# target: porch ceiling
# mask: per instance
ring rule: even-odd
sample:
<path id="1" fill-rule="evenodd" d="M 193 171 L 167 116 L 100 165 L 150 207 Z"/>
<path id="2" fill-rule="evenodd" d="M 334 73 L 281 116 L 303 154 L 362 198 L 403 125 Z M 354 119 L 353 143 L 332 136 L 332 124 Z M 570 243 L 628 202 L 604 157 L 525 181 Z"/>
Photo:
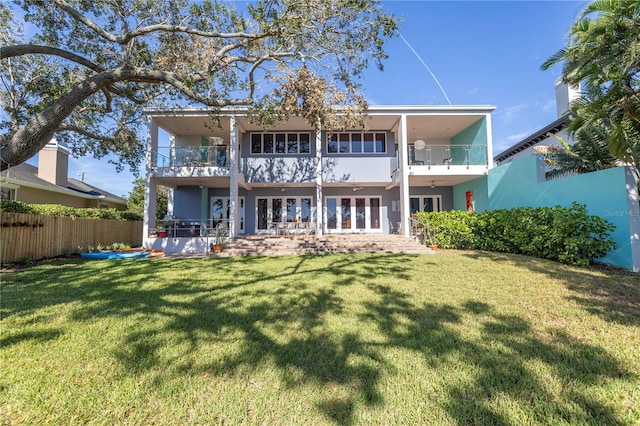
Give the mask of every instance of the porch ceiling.
<path id="1" fill-rule="evenodd" d="M 424 140 L 429 146 L 429 139 L 449 139 L 479 120 L 485 116 L 481 115 L 413 115 L 407 117 L 407 140 L 410 142 L 420 139 Z"/>
<path id="2" fill-rule="evenodd" d="M 483 177 L 476 175 L 434 175 L 430 176 L 409 176 L 409 186 L 412 187 L 417 186 L 424 187 L 428 187 L 433 184 L 436 187 L 453 186 Z"/>
<path id="3" fill-rule="evenodd" d="M 160 128 L 174 135 L 182 135 L 186 136 L 193 135 L 200 135 L 221 137 L 225 140 L 229 139 L 230 117 L 220 117 L 220 126 L 214 122 L 212 118 L 206 115 L 173 115 L 171 116 L 158 116 L 154 117 Z"/>
<path id="4" fill-rule="evenodd" d="M 407 138 L 410 143 L 418 139 L 424 139 L 429 145 L 429 140 L 436 140 L 449 139 L 485 116 L 482 114 L 461 114 L 431 113 L 429 114 L 407 114 Z M 222 137 L 224 141 L 228 139 L 230 130 L 230 117 L 226 116 L 219 117 L 219 126 L 211 117 L 201 114 L 159 115 L 154 117 L 160 128 L 174 135 L 201 135 Z M 368 129 L 373 130 L 396 131 L 400 118 L 400 114 L 381 114 L 371 113 L 368 118 Z M 276 129 L 283 131 L 313 131 L 312 127 L 300 117 L 291 117 L 290 121 L 280 123 Z M 235 119 L 243 132 L 265 130 L 262 126 L 250 123 L 246 117 L 239 116 Z"/>
<path id="5" fill-rule="evenodd" d="M 230 184 L 230 180 L 229 177 L 199 177 L 195 176 L 193 177 L 153 177 L 154 181 L 159 185 L 175 188 L 179 186 L 202 186 L 210 188 L 228 188 Z"/>

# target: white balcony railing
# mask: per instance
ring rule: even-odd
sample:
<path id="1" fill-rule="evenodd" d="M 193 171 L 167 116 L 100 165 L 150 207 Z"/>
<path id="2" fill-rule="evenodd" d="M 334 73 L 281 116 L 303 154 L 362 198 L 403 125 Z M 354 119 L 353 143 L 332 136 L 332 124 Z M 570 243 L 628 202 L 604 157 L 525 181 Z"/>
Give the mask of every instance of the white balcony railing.
<path id="1" fill-rule="evenodd" d="M 427 145 L 420 149 L 413 145 L 409 145 L 407 154 L 408 156 L 408 164 L 411 166 L 426 166 L 427 168 L 438 167 L 465 166 L 468 168 L 471 166 L 484 166 L 488 165 L 487 145 Z M 399 168 L 398 154 L 396 151 L 396 157 L 391 159 L 391 173 L 395 172 Z"/>
<path id="2" fill-rule="evenodd" d="M 173 148 L 167 147 L 158 147 L 152 153 L 152 167 L 164 168 L 185 167 L 212 167 L 229 168 L 229 146 L 188 146 L 186 147 L 177 147 Z"/>

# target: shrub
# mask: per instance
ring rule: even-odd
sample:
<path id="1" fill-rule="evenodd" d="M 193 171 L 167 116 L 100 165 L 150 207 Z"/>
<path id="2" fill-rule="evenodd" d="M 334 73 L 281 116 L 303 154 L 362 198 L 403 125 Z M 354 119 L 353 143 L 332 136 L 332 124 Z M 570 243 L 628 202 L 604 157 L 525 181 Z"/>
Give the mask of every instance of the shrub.
<path id="1" fill-rule="evenodd" d="M 125 220 L 135 221 L 142 220 L 142 216 L 134 212 L 128 211 L 121 211 L 111 208 L 106 209 L 90 208 L 77 208 L 54 204 L 28 204 L 18 201 L 4 200 L 0 200 L 0 210 L 7 212 L 19 213 L 36 214 L 50 216 L 87 218 Z"/>
<path id="2" fill-rule="evenodd" d="M 31 258 L 28 256 L 20 256 L 15 260 L 14 264 L 18 266 L 23 267 L 29 266 L 32 262 Z"/>
<path id="3" fill-rule="evenodd" d="M 131 248 L 131 246 L 130 244 L 120 243 L 114 243 L 108 246 L 107 245 L 107 249 L 112 250 L 123 250 Z"/>
<path id="4" fill-rule="evenodd" d="M 474 212 L 454 211 L 448 212 L 422 212 L 417 214 L 418 221 L 423 222 L 427 229 L 423 229 L 426 244 L 435 244 L 442 248 L 451 248 L 466 249 L 475 247 L 475 237 L 474 233 L 475 225 L 478 219 L 478 214 Z"/>
<path id="5" fill-rule="evenodd" d="M 614 242 L 610 235 L 614 228 L 612 224 L 601 217 L 589 215 L 584 205 L 574 203 L 569 207 L 521 207 L 508 210 L 487 211 L 480 214 L 457 211 L 433 213 L 418 213 L 417 219 L 423 222 L 434 243 L 444 248 L 472 249 L 522 254 L 549 259 L 577 265 L 587 265 L 597 258 L 602 257 L 614 248 Z"/>
<path id="6" fill-rule="evenodd" d="M 121 217 L 123 220 L 136 221 L 143 220 L 143 216 L 135 212 L 127 210 L 128 211 L 124 211 L 120 212 Z"/>
<path id="7" fill-rule="evenodd" d="M 83 252 L 83 248 L 78 246 L 76 247 L 68 248 L 64 248 L 62 251 L 62 255 L 65 257 L 75 257 L 79 256 L 80 253 Z"/>
<path id="8" fill-rule="evenodd" d="M 16 213 L 21 213 L 34 214 L 33 208 L 27 204 L 22 202 L 3 199 L 0 199 L 0 210 L 2 211 Z"/>

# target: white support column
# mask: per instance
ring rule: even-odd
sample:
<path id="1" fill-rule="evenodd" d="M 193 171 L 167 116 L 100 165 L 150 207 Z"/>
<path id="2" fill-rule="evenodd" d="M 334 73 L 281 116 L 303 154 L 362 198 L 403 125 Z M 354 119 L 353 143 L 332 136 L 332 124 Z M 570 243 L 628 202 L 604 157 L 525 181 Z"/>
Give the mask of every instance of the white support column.
<path id="1" fill-rule="evenodd" d="M 400 209 L 402 234 L 408 238 L 410 235 L 410 229 L 409 225 L 410 209 L 409 184 L 409 176 L 408 157 L 407 153 L 408 149 L 407 132 L 407 117 L 404 113 L 401 117 L 399 128 L 399 143 L 398 154 L 399 158 L 398 165 L 400 169 Z"/>
<path id="2" fill-rule="evenodd" d="M 143 233 L 142 239 L 143 243 L 148 238 L 150 229 L 155 229 L 156 225 L 156 213 L 157 185 L 153 179 L 154 171 L 156 164 L 156 158 L 154 157 L 157 153 L 158 141 L 158 126 L 154 119 L 149 118 L 147 128 L 146 161 L 145 160 L 146 170 L 144 200 Z"/>
<path id="3" fill-rule="evenodd" d="M 323 218 L 324 218 L 323 211 L 323 179 L 322 156 L 322 140 L 321 135 L 322 131 L 320 123 L 318 125 L 315 134 L 316 162 L 317 160 L 316 169 L 316 238 L 321 239 L 323 235 L 323 229 L 324 225 Z"/>
<path id="4" fill-rule="evenodd" d="M 169 137 L 169 151 L 170 153 L 169 164 L 172 168 L 175 161 L 176 155 L 175 139 L 175 135 L 171 134 Z M 168 188 L 167 192 L 168 197 L 167 214 L 174 216 L 174 188 Z"/>
<path id="5" fill-rule="evenodd" d="M 230 119 L 229 157 L 230 155 L 229 172 L 230 178 L 229 213 L 229 238 L 234 239 L 238 228 L 239 215 L 237 215 L 239 202 L 238 192 L 239 157 L 240 137 L 238 127 L 237 127 L 235 118 L 233 115 Z"/>
<path id="6" fill-rule="evenodd" d="M 485 117 L 486 117 L 486 121 L 487 141 L 487 161 L 488 169 L 493 169 L 493 153 L 492 130 L 492 117 L 490 113 L 487 113 Z"/>

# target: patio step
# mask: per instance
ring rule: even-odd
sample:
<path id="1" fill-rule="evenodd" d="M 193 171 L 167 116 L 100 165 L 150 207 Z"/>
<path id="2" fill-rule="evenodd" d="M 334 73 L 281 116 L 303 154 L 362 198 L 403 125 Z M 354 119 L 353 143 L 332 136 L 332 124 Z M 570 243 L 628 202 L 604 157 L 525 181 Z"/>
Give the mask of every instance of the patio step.
<path id="1" fill-rule="evenodd" d="M 219 253 L 209 252 L 210 256 L 243 256 L 260 255 L 265 256 L 295 254 L 323 254 L 346 253 L 393 253 L 416 254 L 433 254 L 432 250 L 412 239 L 397 235 L 347 235 L 335 236 L 326 236 L 319 240 L 314 236 L 277 237 L 273 236 L 241 236 L 225 242 L 223 252 Z"/>

